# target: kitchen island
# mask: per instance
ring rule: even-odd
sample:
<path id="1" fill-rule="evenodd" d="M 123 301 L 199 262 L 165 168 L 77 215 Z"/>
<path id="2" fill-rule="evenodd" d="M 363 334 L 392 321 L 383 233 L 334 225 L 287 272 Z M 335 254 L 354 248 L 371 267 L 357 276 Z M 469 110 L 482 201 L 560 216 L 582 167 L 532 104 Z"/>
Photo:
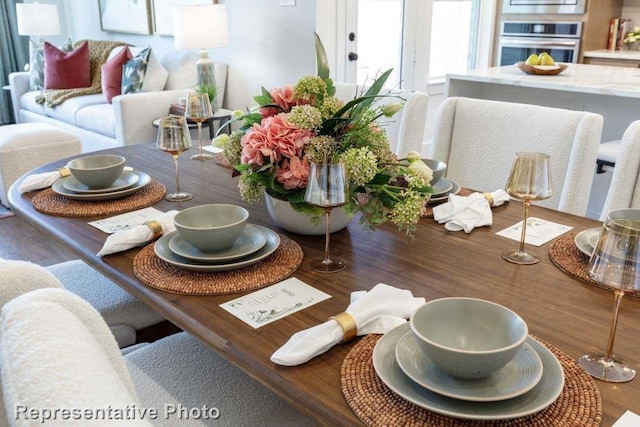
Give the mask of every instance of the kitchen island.
<path id="1" fill-rule="evenodd" d="M 569 64 L 568 68 L 559 75 L 528 75 L 514 65 L 474 70 L 470 70 L 464 73 L 447 75 L 445 92 L 447 97 L 455 96 L 516 102 L 599 113 L 604 116 L 603 141 L 620 138 L 630 123 L 640 119 L 640 69 L 609 66 L 578 64 Z"/>

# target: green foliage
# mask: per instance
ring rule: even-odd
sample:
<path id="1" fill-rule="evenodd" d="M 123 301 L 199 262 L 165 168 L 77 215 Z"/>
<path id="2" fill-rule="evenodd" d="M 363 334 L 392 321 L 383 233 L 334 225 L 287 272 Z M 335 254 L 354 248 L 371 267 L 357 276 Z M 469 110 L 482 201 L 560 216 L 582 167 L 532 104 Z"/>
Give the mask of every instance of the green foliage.
<path id="1" fill-rule="evenodd" d="M 215 100 L 217 96 L 217 88 L 215 84 L 205 84 L 207 85 L 203 85 L 198 88 L 198 92 L 203 93 L 207 93 L 208 96 L 211 103 L 213 103 Z"/>

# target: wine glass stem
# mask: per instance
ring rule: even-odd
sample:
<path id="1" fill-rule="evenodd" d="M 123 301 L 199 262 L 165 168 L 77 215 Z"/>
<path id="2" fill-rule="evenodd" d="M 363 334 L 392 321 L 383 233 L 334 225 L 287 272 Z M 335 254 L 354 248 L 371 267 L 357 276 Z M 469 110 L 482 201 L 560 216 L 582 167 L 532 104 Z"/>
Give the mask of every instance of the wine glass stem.
<path id="1" fill-rule="evenodd" d="M 525 240 L 526 236 L 526 232 L 528 213 L 530 204 L 530 200 L 526 199 L 524 201 L 524 212 L 523 223 L 522 227 L 520 243 L 519 252 L 522 253 L 524 252 Z"/>
<path id="2" fill-rule="evenodd" d="M 202 135 L 202 122 L 200 121 L 197 122 L 199 141 L 199 152 L 201 156 L 203 154 Z"/>
<path id="3" fill-rule="evenodd" d="M 614 309 L 612 321 L 608 341 L 604 360 L 610 360 L 613 352 L 613 348 L 615 337 L 617 325 L 618 314 L 624 292 L 618 289 L 614 290 Z"/>
<path id="4" fill-rule="evenodd" d="M 330 255 L 330 216 L 332 208 L 325 208 L 325 244 L 324 257 L 323 264 L 331 264 Z"/>
<path id="5" fill-rule="evenodd" d="M 179 169 L 178 162 L 178 154 L 173 154 L 174 163 L 175 167 L 175 171 L 176 189 L 176 193 L 180 193 L 179 172 L 178 174 Z"/>

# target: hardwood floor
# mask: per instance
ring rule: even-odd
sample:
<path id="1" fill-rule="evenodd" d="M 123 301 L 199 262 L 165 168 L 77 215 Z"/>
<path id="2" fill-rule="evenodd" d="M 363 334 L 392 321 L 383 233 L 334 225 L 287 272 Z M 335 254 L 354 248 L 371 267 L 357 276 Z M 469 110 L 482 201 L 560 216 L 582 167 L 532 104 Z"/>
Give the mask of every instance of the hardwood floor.
<path id="1" fill-rule="evenodd" d="M 0 258 L 12 260 L 24 260 L 33 262 L 43 266 L 47 266 L 53 264 L 78 258 L 64 248 L 56 243 L 45 234 L 32 226 L 25 220 L 17 216 L 13 216 L 0 219 Z"/>

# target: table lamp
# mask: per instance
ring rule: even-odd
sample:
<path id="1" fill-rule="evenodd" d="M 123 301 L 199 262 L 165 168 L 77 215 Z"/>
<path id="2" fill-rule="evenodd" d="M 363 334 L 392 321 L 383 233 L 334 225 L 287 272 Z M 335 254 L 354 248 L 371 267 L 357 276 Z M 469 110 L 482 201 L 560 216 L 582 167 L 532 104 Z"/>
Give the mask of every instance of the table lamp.
<path id="1" fill-rule="evenodd" d="M 227 19 L 226 6 L 221 4 L 206 5 L 174 6 L 173 11 L 174 35 L 174 44 L 177 49 L 201 49 L 200 58 L 197 62 L 198 82 L 199 88 L 210 86 L 215 86 L 215 78 L 213 62 L 209 58 L 207 49 L 212 48 L 226 46 L 229 40 Z"/>
<path id="2" fill-rule="evenodd" d="M 39 45 L 41 41 L 41 36 L 53 36 L 61 34 L 57 5 L 51 4 L 41 4 L 36 2 L 34 3 L 20 3 L 16 4 L 16 11 L 18 30 L 18 35 L 36 36 L 36 43 Z"/>

